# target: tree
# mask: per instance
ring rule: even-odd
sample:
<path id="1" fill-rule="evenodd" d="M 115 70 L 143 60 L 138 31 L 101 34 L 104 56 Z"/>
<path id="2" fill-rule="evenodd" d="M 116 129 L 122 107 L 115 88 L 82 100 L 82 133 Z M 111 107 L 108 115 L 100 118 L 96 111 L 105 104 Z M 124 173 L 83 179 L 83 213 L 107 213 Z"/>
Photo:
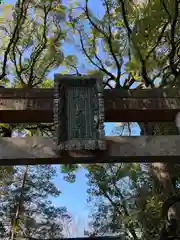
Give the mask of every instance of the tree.
<path id="1" fill-rule="evenodd" d="M 9 239 L 14 239 L 22 237 L 33 237 L 41 239 L 49 238 L 62 237 L 63 235 L 63 230 L 62 223 L 63 215 L 66 211 L 65 207 L 60 208 L 52 206 L 52 202 L 48 201 L 48 196 L 52 196 L 56 197 L 60 195 L 60 192 L 55 186 L 52 182 L 52 178 L 55 176 L 56 172 L 54 167 L 48 165 L 44 166 L 24 167 L 16 167 L 16 172 L 14 175 L 14 180 L 7 190 L 6 195 L 1 197 L 1 202 L 3 207 L 1 210 L 1 217 L 6 224 L 5 227 L 7 231 L 3 238 L 4 240 L 11 232 L 11 238 Z M 27 175 L 24 180 L 25 174 L 24 169 Z M 21 185 L 23 181 L 24 185 Z M 17 214 L 17 209 L 18 211 L 18 217 Z M 51 229 L 53 230 L 51 233 Z"/>
<path id="2" fill-rule="evenodd" d="M 0 76 L 1 85 L 8 87 L 30 88 L 35 87 L 51 87 L 53 83 L 48 78 L 48 73 L 53 69 L 58 68 L 64 59 L 61 45 L 66 36 L 66 31 L 62 28 L 62 24 L 65 18 L 65 9 L 60 1 L 53 0 L 49 1 L 17 0 L 15 6 L 6 3 L 2 6 L 3 14 L 1 18 L 1 42 L 0 46 L 2 57 L 0 60 L 1 71 Z M 1 219 L 2 239 L 8 238 L 12 240 L 21 237 L 37 237 L 41 239 L 59 237 L 63 237 L 63 228 L 61 223 L 62 215 L 67 210 L 64 208 L 57 208 L 53 207 L 50 201 L 46 201 L 48 196 L 59 196 L 60 193 L 51 180 L 55 175 L 55 169 L 50 166 L 38 166 L 34 167 L 30 166 L 18 167 L 6 168 L 1 169 L 2 174 L 3 192 L 1 199 L 2 206 L 1 213 Z M 50 134 L 52 126 L 48 124 L 32 125 L 9 125 L 1 124 L 1 132 L 2 136 L 10 136 L 17 130 L 22 134 L 27 134 L 31 136 L 35 134 Z"/>
<path id="3" fill-rule="evenodd" d="M 91 224 L 96 235 L 107 234 L 125 235 L 127 239 L 151 239 L 153 236 L 157 238 L 162 223 L 161 218 L 161 206 L 162 202 L 161 197 L 154 189 L 152 191 L 152 178 L 146 168 L 143 170 L 141 165 L 137 164 L 128 164 L 110 165 L 104 166 L 91 166 L 88 174 L 89 184 L 88 192 L 94 211 L 92 209 Z"/>
<path id="4" fill-rule="evenodd" d="M 124 235 L 125 239 L 141 239 L 141 238 L 149 240 L 152 236 L 156 239 L 159 234 L 160 228 L 162 226 L 161 209 L 163 199 L 162 190 L 157 182 L 154 182 L 153 173 L 149 168 L 148 164 L 141 164 L 133 163 L 125 164 L 108 164 L 104 165 L 100 164 L 92 165 L 88 166 L 88 185 L 89 201 L 92 207 L 90 218 L 91 220 L 91 227 L 94 234 L 99 235 L 103 234 L 107 235 L 109 234 Z M 119 127 L 123 130 L 123 124 Z"/>
<path id="5" fill-rule="evenodd" d="M 157 80 L 159 87 L 173 87 L 179 85 L 179 37 L 179 1 L 175 0 L 163 1 L 165 0 L 142 1 L 138 5 L 137 1 L 116 0 L 116 1 L 101 0 L 104 13 L 99 19 L 88 6 L 88 0 L 84 0 L 84 5 L 76 1 L 73 6 L 70 6 L 69 15 L 70 22 L 67 26 L 71 26 L 72 32 L 79 36 L 79 47 L 82 51 L 88 60 L 95 68 L 98 73 L 102 75 L 106 87 L 112 88 L 112 81 L 115 82 L 115 88 L 130 88 L 134 82 L 142 87 L 157 87 Z M 163 187 L 164 193 L 164 197 L 168 199 L 172 194 L 176 194 L 177 190 L 177 178 L 174 174 L 173 167 L 170 169 L 167 164 L 151 164 L 152 168 L 148 171 L 153 171 L 154 176 L 153 181 L 157 178 Z M 163 124 L 159 123 L 139 123 L 141 130 L 141 134 L 155 135 L 160 134 L 177 134 L 177 130 L 174 123 L 167 123 Z M 167 238 L 169 229 L 165 229 L 163 239 Z M 169 224 L 172 225 L 172 219 L 168 219 Z M 72 11 L 76 7 L 78 11 Z M 127 77 L 124 79 L 124 72 Z M 175 217 L 177 221 L 177 216 L 173 216 Z"/>
<path id="6" fill-rule="evenodd" d="M 64 40 L 71 39 L 73 35 L 79 37 L 79 47 L 88 61 L 94 68 L 92 73 L 100 74 L 103 78 L 105 87 L 112 88 L 112 82 L 115 88 L 124 88 L 128 89 L 135 83 L 140 85 L 140 87 L 156 87 L 156 81 L 160 82 L 160 87 L 171 87 L 178 86 L 179 68 L 179 0 L 162 0 L 142 1 L 138 3 L 135 1 L 115 0 L 111 1 L 107 0 L 102 0 L 103 15 L 99 18 L 89 9 L 88 0 L 85 0 L 83 5 L 73 0 L 73 5 L 68 7 L 69 13 L 69 21 L 64 21 L 65 9 L 59 1 L 52 0 L 48 1 L 18 0 L 15 7 L 8 5 L 4 5 L 3 10 L 7 9 L 12 11 L 10 19 L 1 18 L 1 29 L 3 36 L 1 47 L 1 52 L 3 56 L 1 60 L 1 66 L 2 70 L 0 76 L 1 84 L 8 86 L 19 87 L 39 87 L 46 86 L 50 87 L 52 83 L 48 78 L 48 72 L 62 64 L 75 70 L 75 74 L 81 74 L 78 70 L 78 65 L 77 58 L 73 56 L 69 56 L 63 61 L 64 57 L 61 49 L 61 44 Z M 159 187 L 156 180 L 157 177 L 160 182 L 167 191 L 164 197 L 168 197 L 177 190 L 177 177 L 171 169 L 166 164 L 153 164 L 148 170 L 149 176 L 157 176 L 150 178 L 151 187 L 154 184 Z M 24 196 L 26 196 L 26 186 L 31 168 L 27 165 L 21 173 L 21 181 L 18 186 L 20 196 L 17 201 L 12 200 L 15 207 L 12 213 L 17 213 L 11 224 L 12 228 L 11 235 L 22 233 L 19 229 L 20 223 L 19 218 L 21 211 L 25 203 Z M 156 134 L 165 132 L 171 133 L 176 131 L 174 123 L 164 124 L 145 124 L 139 123 L 141 130 L 141 134 Z M 126 232 L 130 232 L 134 239 L 138 238 L 136 230 L 141 227 L 144 238 L 150 222 L 148 220 L 146 225 L 142 220 L 137 226 L 135 219 L 133 223 L 126 223 Z M 26 129 L 30 130 L 30 134 L 37 134 L 37 125 L 29 126 L 10 126 L 12 132 L 17 128 L 22 130 Z M 65 166 L 63 171 L 68 173 L 68 179 L 74 182 L 74 174 L 71 173 L 78 167 L 72 165 L 70 169 Z M 50 133 L 49 125 L 42 124 L 38 126 L 39 133 L 48 134 Z M 157 214 L 161 203 L 161 196 L 152 192 L 157 198 Z M 144 213 L 146 217 L 157 216 L 150 210 Z M 114 210 L 114 205 L 110 201 L 111 214 Z M 137 183 L 134 187 L 135 192 L 139 191 Z M 14 77 L 10 84 L 9 74 Z M 132 214 L 134 210 L 128 207 L 128 211 Z M 162 173 L 166 174 L 166 178 L 162 178 Z M 151 231 L 155 237 L 157 231 Z M 129 167 L 124 168 L 129 173 Z M 72 11 L 77 7 L 79 11 Z M 14 173 L 12 173 L 10 178 L 14 177 Z M 122 168 L 116 167 L 116 171 Z M 137 172 L 143 172 L 141 168 Z M 105 193 L 109 193 L 108 187 Z M 121 222 L 117 225 L 122 227 Z M 94 172 L 92 176 L 97 177 Z M 62 26 L 62 21 L 66 28 Z M 108 167 L 109 172 L 112 167 Z M 117 200 L 123 202 L 121 198 Z M 110 177 L 113 179 L 113 173 Z M 101 174 L 104 175 L 103 169 Z M 13 190 L 10 185 L 11 192 Z M 99 171 L 99 169 L 93 171 Z"/>

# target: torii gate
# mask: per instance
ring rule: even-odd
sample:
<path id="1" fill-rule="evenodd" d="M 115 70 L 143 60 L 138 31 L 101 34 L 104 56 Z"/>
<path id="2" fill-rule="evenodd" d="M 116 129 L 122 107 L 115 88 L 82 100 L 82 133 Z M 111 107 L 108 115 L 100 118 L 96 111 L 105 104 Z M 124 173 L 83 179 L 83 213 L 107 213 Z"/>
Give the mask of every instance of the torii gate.
<path id="1" fill-rule="evenodd" d="M 173 88 L 171 89 L 118 90 L 120 89 L 106 90 L 103 89 L 102 80 L 91 76 L 80 76 L 76 77 L 56 75 L 54 89 L 0 89 L 0 122 L 7 123 L 27 123 L 54 122 L 55 126 L 55 131 L 54 138 L 36 137 L 14 138 L 0 138 L 0 165 L 24 165 L 45 164 L 102 163 L 135 162 L 151 162 L 158 161 L 163 163 L 170 160 L 172 164 L 179 163 L 180 155 L 180 136 L 150 136 L 128 137 L 105 137 L 103 127 L 104 121 L 116 122 L 121 121 L 132 122 L 171 121 L 175 121 L 176 114 L 180 111 L 180 89 Z M 171 196 L 166 196 L 168 200 L 164 203 L 166 214 L 170 206 L 178 200 L 176 195 L 172 200 Z M 166 182 L 170 184 L 170 177 Z"/>

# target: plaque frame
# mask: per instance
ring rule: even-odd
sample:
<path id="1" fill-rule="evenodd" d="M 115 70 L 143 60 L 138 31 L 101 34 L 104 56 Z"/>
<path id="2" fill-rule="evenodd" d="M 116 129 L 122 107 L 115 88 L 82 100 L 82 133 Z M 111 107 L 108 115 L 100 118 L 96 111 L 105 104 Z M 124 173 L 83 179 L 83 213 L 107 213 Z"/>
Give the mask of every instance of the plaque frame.
<path id="1" fill-rule="evenodd" d="M 83 150 L 106 150 L 106 145 L 104 127 L 104 98 L 103 94 L 104 90 L 103 82 L 101 78 L 97 78 L 97 76 L 79 76 L 65 75 L 55 74 L 54 79 L 54 103 L 53 108 L 54 114 L 54 139 L 57 149 L 57 150 L 61 151 L 66 150 L 64 151 Z M 95 130 L 96 128 L 96 139 L 85 139 L 81 138 L 73 139 L 68 139 L 68 131 L 67 120 L 68 122 L 67 105 L 68 97 L 67 92 L 69 88 L 78 87 L 82 87 L 89 88 L 95 87 L 94 88 L 96 92 L 97 108 L 96 114 L 93 120 L 96 125 Z M 90 96 L 89 99 L 90 101 Z"/>

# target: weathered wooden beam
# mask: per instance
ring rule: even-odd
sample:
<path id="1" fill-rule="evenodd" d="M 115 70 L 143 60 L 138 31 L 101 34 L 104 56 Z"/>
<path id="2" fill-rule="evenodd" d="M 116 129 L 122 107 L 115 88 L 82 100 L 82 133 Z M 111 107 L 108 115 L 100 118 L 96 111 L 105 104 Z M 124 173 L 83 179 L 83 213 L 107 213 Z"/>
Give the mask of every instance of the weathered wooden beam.
<path id="1" fill-rule="evenodd" d="M 174 121 L 176 115 L 180 110 L 180 89 L 154 89 L 152 90 L 148 89 L 127 91 L 123 90 L 114 89 L 112 90 L 104 90 L 105 119 L 106 122 L 116 122 L 120 121 L 129 122 L 138 121 L 136 122 L 159 121 Z M 0 122 L 13 123 L 26 123 L 53 122 L 53 89 L 0 89 Z"/>
<path id="2" fill-rule="evenodd" d="M 0 122 L 9 123 L 25 123 L 52 122 L 53 116 L 53 109 L 52 111 L 53 105 L 53 89 L 12 89 L 10 88 L 6 89 L 0 88 Z"/>
<path id="3" fill-rule="evenodd" d="M 0 165 L 23 165 L 27 164 L 31 165 L 38 164 L 54 164 L 87 163 L 87 164 L 94 163 L 99 163 L 142 162 L 164 162 L 168 161 L 172 163 L 179 163 L 180 159 L 180 136 L 146 136 L 138 137 L 132 136 L 134 137 L 106 137 L 107 147 L 107 151 L 97 151 L 95 152 L 87 151 L 62 153 L 61 155 L 55 151 L 55 146 L 53 141 L 49 138 L 35 137 L 15 138 L 0 138 Z"/>

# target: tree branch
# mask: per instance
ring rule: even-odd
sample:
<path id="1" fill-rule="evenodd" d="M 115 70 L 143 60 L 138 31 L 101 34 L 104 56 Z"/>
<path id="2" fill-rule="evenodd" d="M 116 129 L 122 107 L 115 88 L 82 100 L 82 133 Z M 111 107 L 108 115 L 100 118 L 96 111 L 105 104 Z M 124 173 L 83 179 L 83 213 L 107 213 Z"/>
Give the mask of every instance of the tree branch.
<path id="1" fill-rule="evenodd" d="M 78 29 L 76 30 L 78 31 L 80 38 L 81 47 L 83 51 L 83 52 L 89 61 L 100 70 L 109 76 L 113 79 L 115 79 L 115 76 L 110 72 L 106 69 L 105 69 L 103 65 L 100 66 L 94 62 L 90 56 L 88 54 L 86 50 L 84 45 L 83 38 L 81 31 Z"/>
<path id="2" fill-rule="evenodd" d="M 142 71 L 141 74 L 145 82 L 147 88 L 150 85 L 152 88 L 154 85 L 152 81 L 151 82 L 148 76 L 146 66 L 146 62 L 141 53 L 138 46 L 137 45 L 132 36 L 132 31 L 129 25 L 126 12 L 125 7 L 125 5 L 124 0 L 119 0 L 120 6 L 121 4 L 122 11 L 122 15 L 124 23 L 125 26 L 127 31 L 128 36 L 130 43 L 131 41 L 135 49 L 136 50 L 139 57 L 139 59 L 141 63 L 141 67 Z"/>
<path id="3" fill-rule="evenodd" d="M 101 188 L 101 191 L 102 189 L 104 195 L 110 202 L 113 207 L 114 205 L 115 210 L 118 211 L 121 216 L 121 212 L 114 201 L 112 200 L 105 190 Z M 129 226 L 129 231 L 133 237 L 135 239 L 133 240 L 138 240 L 138 238 L 136 234 L 132 224 L 127 225 Z M 125 205 L 124 199 L 125 200 L 122 194 L 120 194 L 120 196 L 122 200 L 122 205 L 124 212 L 126 216 L 130 216 L 128 211 Z M 108 174 L 106 170 L 102 167 L 104 169 L 106 177 L 107 175 L 108 177 Z M 115 187 L 116 189 L 117 191 L 117 186 Z M 114 182 L 113 180 L 113 184 L 114 186 Z M 119 194 L 119 190 L 118 188 L 118 192 Z"/>
<path id="4" fill-rule="evenodd" d="M 117 70 L 116 84 L 116 88 L 120 88 L 121 87 L 120 84 L 121 69 L 121 65 L 118 60 L 115 53 L 114 54 L 113 47 L 112 39 L 113 37 L 111 27 L 111 22 L 110 11 L 108 3 L 106 0 L 104 0 L 105 6 L 106 6 L 106 10 L 108 15 L 108 22 L 109 36 L 107 36 L 107 40 L 109 47 L 110 53 L 111 53 L 114 60 L 116 64 Z"/>
<path id="5" fill-rule="evenodd" d="M 88 8 L 88 0 L 86 0 L 85 8 L 84 12 L 85 11 L 87 18 L 93 27 L 107 39 L 108 37 L 106 33 L 99 27 L 98 28 L 97 23 L 96 25 L 90 16 Z"/>
<path id="6" fill-rule="evenodd" d="M 117 75 L 115 79 L 116 79 L 116 87 L 119 88 L 121 87 L 120 84 L 121 69 L 121 65 L 117 58 L 117 57 L 113 49 L 113 45 L 112 40 L 113 37 L 111 27 L 110 21 L 111 23 L 110 15 L 110 11 L 109 6 L 107 1 L 105 0 L 104 1 L 106 8 L 106 13 L 107 11 L 109 21 L 108 22 L 108 34 L 101 29 L 92 19 L 90 16 L 88 8 L 88 0 L 86 0 L 85 11 L 85 15 L 86 13 L 87 18 L 91 24 L 97 31 L 103 35 L 108 44 L 109 50 L 115 62 L 117 69 Z"/>
<path id="7" fill-rule="evenodd" d="M 12 46 L 14 42 L 14 39 L 17 38 L 17 34 L 19 34 L 19 29 L 20 27 L 23 23 L 25 19 L 23 15 L 24 11 L 24 4 L 26 0 L 23 0 L 21 4 L 21 1 L 22 0 L 18 0 L 17 4 L 16 2 L 16 6 L 19 10 L 20 8 L 20 13 L 18 15 L 15 27 L 9 42 L 7 47 L 4 53 L 4 57 L 3 61 L 2 72 L 0 75 L 0 80 L 2 80 L 6 75 L 6 68 L 8 57 L 9 54 Z M 21 8 L 20 6 L 21 5 Z"/>
<path id="8" fill-rule="evenodd" d="M 175 34 L 177 22 L 178 21 L 179 9 L 179 5 L 178 0 L 175 0 L 174 14 L 174 18 L 172 19 L 171 26 L 171 32 L 170 30 L 171 36 L 171 41 L 170 39 L 171 45 L 171 51 L 169 55 L 170 59 L 170 63 L 171 69 L 175 77 L 175 82 L 176 80 L 176 79 L 179 74 L 177 71 L 176 65 L 174 63 L 176 51 Z"/>
<path id="9" fill-rule="evenodd" d="M 23 181 L 22 183 L 20 195 L 16 210 L 15 217 L 13 218 L 12 227 L 11 233 L 10 236 L 10 240 L 14 240 L 14 237 L 16 237 L 15 234 L 16 234 L 15 231 L 18 221 L 22 206 L 23 206 L 23 196 L 25 184 L 27 178 L 28 172 L 28 166 L 29 168 L 28 164 L 26 167 L 25 165 L 24 172 Z"/>
<path id="10" fill-rule="evenodd" d="M 32 57 L 32 61 L 30 73 L 28 81 L 28 86 L 32 88 L 33 82 L 34 67 L 40 55 L 46 47 L 47 43 L 47 38 L 46 34 L 47 28 L 47 20 L 48 14 L 52 6 L 52 1 L 50 5 L 47 10 L 45 5 L 44 7 L 44 11 L 43 28 L 43 44 L 38 46 L 36 51 L 35 51 L 33 55 L 35 55 L 30 57 Z"/>
<path id="11" fill-rule="evenodd" d="M 145 56 L 146 61 L 155 50 L 159 44 L 162 39 L 164 33 L 168 25 L 168 21 L 167 23 L 165 23 L 162 29 L 160 34 L 159 35 L 156 43 L 148 53 L 146 57 Z"/>

